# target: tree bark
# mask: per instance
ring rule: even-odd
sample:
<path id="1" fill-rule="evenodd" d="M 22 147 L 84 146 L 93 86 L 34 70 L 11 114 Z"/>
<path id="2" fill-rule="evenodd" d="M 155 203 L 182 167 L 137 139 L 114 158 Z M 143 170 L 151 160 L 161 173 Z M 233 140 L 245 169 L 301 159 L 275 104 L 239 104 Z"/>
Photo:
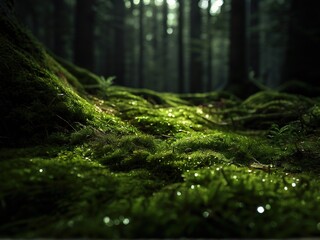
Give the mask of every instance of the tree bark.
<path id="1" fill-rule="evenodd" d="M 254 77 L 259 80 L 260 74 L 260 45 L 259 16 L 259 6 L 260 0 L 250 0 L 250 39 L 249 44 L 250 42 L 249 57 L 249 69 L 254 72 Z"/>
<path id="2" fill-rule="evenodd" d="M 178 16 L 178 91 L 183 94 L 184 90 L 185 73 L 184 64 L 184 50 L 185 52 L 184 45 L 184 38 L 183 34 L 184 26 L 184 1 L 186 0 L 179 0 L 178 3 L 179 3 Z"/>
<path id="3" fill-rule="evenodd" d="M 68 26 L 66 23 L 66 18 L 68 17 L 65 0 L 53 0 L 54 12 L 54 43 L 53 50 L 55 54 L 63 58 L 68 58 L 67 49 Z"/>
<path id="4" fill-rule="evenodd" d="M 320 33 L 319 29 L 320 23 L 320 15 L 317 7 L 315 7 L 318 2 L 314 0 L 306 2 L 299 0 L 291 0 L 291 16 L 289 26 L 289 37 L 288 46 L 285 63 L 285 72 L 284 77 L 285 81 L 294 80 L 300 80 L 310 84 L 320 86 L 320 74 L 318 61 L 320 54 Z"/>
<path id="5" fill-rule="evenodd" d="M 208 48 L 207 53 L 207 80 L 206 91 L 211 91 L 212 89 L 212 21 L 211 12 L 212 0 L 208 0 L 207 17 L 207 44 Z"/>
<path id="6" fill-rule="evenodd" d="M 94 71 L 94 32 L 95 12 L 94 8 L 95 0 L 77 0 L 76 6 L 75 21 L 75 28 L 74 51 L 74 60 L 75 64 L 90 70 Z"/>
<path id="7" fill-rule="evenodd" d="M 120 85 L 124 85 L 125 81 L 125 13 L 126 9 L 125 8 L 125 4 L 124 0 L 115 0 L 114 3 L 114 39 L 115 47 L 116 51 L 114 51 L 115 73 L 116 78 L 115 82 Z"/>
<path id="8" fill-rule="evenodd" d="M 138 71 L 138 87 L 142 88 L 145 84 L 144 73 L 144 36 L 145 38 L 144 31 L 144 2 L 142 1 L 140 1 L 139 6 L 139 52 Z"/>
<path id="9" fill-rule="evenodd" d="M 190 0 L 191 7 L 190 12 L 190 67 L 189 65 L 190 73 L 190 82 L 189 84 L 190 88 L 190 92 L 203 92 L 203 67 L 202 56 L 201 45 L 202 47 L 201 40 L 201 28 L 202 26 L 201 11 L 199 7 L 199 0 Z"/>
<path id="10" fill-rule="evenodd" d="M 228 85 L 240 85 L 246 82 L 247 78 L 246 63 L 246 15 L 245 0 L 231 0 L 231 11 L 230 34 L 230 47 L 229 70 L 229 81 Z"/>
<path id="11" fill-rule="evenodd" d="M 168 78 L 168 73 L 167 75 L 168 67 L 168 22 L 168 14 L 169 10 L 167 0 L 164 0 L 163 2 L 162 15 L 162 40 L 162 56 L 163 56 L 162 60 L 162 64 L 163 82 L 163 90 L 168 91 L 169 89 L 168 82 L 169 82 L 167 78 Z"/>

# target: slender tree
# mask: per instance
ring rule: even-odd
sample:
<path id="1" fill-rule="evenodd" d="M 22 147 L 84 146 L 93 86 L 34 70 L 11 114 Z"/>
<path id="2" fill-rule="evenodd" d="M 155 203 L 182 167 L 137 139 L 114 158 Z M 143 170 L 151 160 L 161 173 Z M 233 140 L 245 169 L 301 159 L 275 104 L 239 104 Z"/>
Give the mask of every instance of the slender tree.
<path id="1" fill-rule="evenodd" d="M 67 45 L 69 29 L 68 28 L 68 24 L 66 24 L 67 19 L 68 15 L 67 8 L 65 0 L 53 0 L 54 12 L 54 41 L 53 50 L 55 54 L 61 57 L 66 58 L 68 57 L 68 52 Z"/>
<path id="2" fill-rule="evenodd" d="M 93 71 L 94 69 L 94 32 L 95 12 L 94 8 L 95 0 L 77 0 L 76 4 L 75 19 L 75 25 L 74 48 L 74 62 L 78 65 Z"/>
<path id="3" fill-rule="evenodd" d="M 259 8 L 260 0 L 250 0 L 250 33 L 249 35 L 250 39 L 249 44 L 250 42 L 249 55 L 249 69 L 254 72 L 254 74 L 255 78 L 259 78 L 260 74 L 260 45 L 259 16 Z"/>
<path id="4" fill-rule="evenodd" d="M 242 85 L 246 82 L 247 78 L 246 63 L 246 0 L 231 0 L 231 11 L 230 34 L 230 46 L 229 69 L 229 86 Z"/>
<path id="5" fill-rule="evenodd" d="M 184 67 L 184 51 L 185 53 L 184 44 L 184 34 L 183 36 L 184 28 L 184 0 L 178 0 L 179 5 L 178 12 L 178 90 L 180 93 L 184 92 L 185 70 Z"/>
<path id="6" fill-rule="evenodd" d="M 203 75 L 203 68 L 201 44 L 201 35 L 202 21 L 201 10 L 199 6 L 200 0 L 190 0 L 190 5 L 191 9 L 190 10 L 190 67 L 189 65 L 190 73 L 190 92 L 203 92 L 203 85 L 202 81 Z"/>
<path id="7" fill-rule="evenodd" d="M 168 78 L 168 73 L 167 75 L 168 67 L 168 15 L 169 11 L 168 4 L 167 0 L 165 0 L 163 1 L 162 12 L 162 58 L 163 79 L 164 83 L 164 90 L 169 90 L 168 82 L 169 82 L 167 78 Z"/>
<path id="8" fill-rule="evenodd" d="M 300 0 L 290 0 L 291 6 L 290 12 L 291 14 L 289 28 L 288 44 L 285 65 L 285 70 L 284 79 L 288 81 L 291 80 L 301 80 L 309 83 L 313 85 L 320 85 L 320 74 L 318 61 L 320 54 L 320 33 L 319 29 L 320 23 L 320 16 L 318 8 L 315 7 L 318 2 L 319 1 L 311 0 L 307 3 Z"/>
<path id="9" fill-rule="evenodd" d="M 152 44 L 154 51 L 154 56 L 156 61 L 157 57 L 157 54 L 156 54 L 158 47 L 158 14 L 158 8 L 155 0 L 152 0 L 152 6 L 153 23 L 153 27 L 152 25 L 153 31 L 152 29 L 153 35 Z"/>
<path id="10" fill-rule="evenodd" d="M 210 0 L 208 0 L 207 17 L 207 45 L 208 49 L 207 50 L 207 78 L 206 91 L 210 91 L 212 88 L 212 20 L 211 11 L 212 1 Z"/>
<path id="11" fill-rule="evenodd" d="M 124 0 L 115 0 L 113 1 L 114 13 L 114 42 L 116 51 L 114 51 L 114 56 L 115 70 L 114 74 L 116 77 L 116 83 L 120 85 L 124 85 L 125 77 L 125 13 L 126 11 L 125 4 Z"/>
<path id="12" fill-rule="evenodd" d="M 144 87 L 145 83 L 144 74 L 144 37 L 145 39 L 144 30 L 144 2 L 141 0 L 140 0 L 139 7 L 139 52 L 138 71 L 138 87 Z"/>

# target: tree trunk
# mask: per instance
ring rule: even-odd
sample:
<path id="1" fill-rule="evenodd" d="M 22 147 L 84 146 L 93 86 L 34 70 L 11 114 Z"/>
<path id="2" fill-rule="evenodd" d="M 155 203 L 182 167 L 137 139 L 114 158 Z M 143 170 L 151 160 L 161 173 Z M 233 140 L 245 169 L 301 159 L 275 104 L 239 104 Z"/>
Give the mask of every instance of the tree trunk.
<path id="1" fill-rule="evenodd" d="M 313 85 L 320 85 L 320 74 L 318 61 L 320 54 L 320 33 L 319 29 L 320 23 L 320 16 L 318 8 L 314 6 L 319 2 L 314 0 L 306 2 L 299 0 L 291 0 L 291 14 L 289 29 L 289 38 L 285 64 L 285 71 L 284 78 L 286 81 L 293 80 L 301 80 Z"/>
<path id="2" fill-rule="evenodd" d="M 240 85 L 246 82 L 247 78 L 246 63 L 246 15 L 245 0 L 231 0 L 231 12 L 230 35 L 230 45 L 229 74 L 229 85 Z"/>
<path id="3" fill-rule="evenodd" d="M 184 64 L 184 50 L 185 52 L 184 45 L 184 38 L 183 34 L 184 26 L 184 1 L 186 0 L 179 0 L 178 3 L 179 3 L 178 18 L 178 91 L 183 94 L 184 90 L 185 73 Z"/>
<path id="4" fill-rule="evenodd" d="M 120 85 L 124 85 L 125 81 L 125 13 L 126 9 L 125 8 L 125 4 L 124 0 L 115 0 L 114 3 L 114 40 L 115 46 L 116 51 L 114 51 L 115 72 L 116 80 L 115 82 Z"/>
<path id="5" fill-rule="evenodd" d="M 201 11 L 199 7 L 199 0 L 190 0 L 191 7 L 190 12 L 190 67 L 189 65 L 190 71 L 190 92 L 203 92 L 203 68 L 201 42 L 201 28 L 202 26 Z"/>
<path id="6" fill-rule="evenodd" d="M 75 64 L 90 70 L 94 70 L 94 32 L 95 12 L 94 10 L 95 0 L 77 0 L 76 6 L 75 21 L 75 28 L 74 51 L 74 60 Z"/>
<path id="7" fill-rule="evenodd" d="M 54 12 L 54 43 L 53 50 L 55 54 L 63 58 L 67 58 L 68 54 L 66 53 L 68 52 L 67 48 L 68 26 L 66 23 L 66 19 L 68 16 L 65 0 L 53 0 Z"/>
<path id="8" fill-rule="evenodd" d="M 144 74 L 144 36 L 145 38 L 144 33 L 144 2 L 142 1 L 140 1 L 139 6 L 139 52 L 138 71 L 138 87 L 142 88 L 145 85 Z"/>
<path id="9" fill-rule="evenodd" d="M 255 79 L 259 79 L 260 77 L 260 37 L 259 24 L 260 26 L 259 19 L 259 6 L 260 0 L 250 0 L 250 39 L 249 44 L 250 42 L 249 57 L 249 68 L 254 74 Z"/>
<path id="10" fill-rule="evenodd" d="M 207 55 L 207 80 L 206 91 L 211 91 L 212 89 L 212 21 L 211 12 L 212 0 L 208 0 L 207 17 L 207 48 L 208 46 Z"/>
<path id="11" fill-rule="evenodd" d="M 162 54 L 163 58 L 162 59 L 162 63 L 163 83 L 163 90 L 168 91 L 169 89 L 169 85 L 168 87 L 169 82 L 167 78 L 168 78 L 168 33 L 168 12 L 169 12 L 167 0 L 164 0 L 163 2 L 162 15 L 162 29 L 163 27 L 162 36 Z"/>

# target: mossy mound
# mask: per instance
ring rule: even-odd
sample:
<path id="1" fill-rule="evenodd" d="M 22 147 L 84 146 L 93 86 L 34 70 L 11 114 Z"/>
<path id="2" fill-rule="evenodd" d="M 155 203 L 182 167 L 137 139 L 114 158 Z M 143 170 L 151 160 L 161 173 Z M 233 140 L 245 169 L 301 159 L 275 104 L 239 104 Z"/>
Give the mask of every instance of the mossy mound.
<path id="1" fill-rule="evenodd" d="M 11 19 L 0 17 L 0 26 L 1 30 L 0 43 L 0 93 L 1 97 L 0 108 L 1 115 L 0 126 L 1 137 L 0 144 L 6 146 L 21 144 L 30 144 L 42 141 L 49 138 L 53 133 L 66 133 L 78 129 L 78 125 L 97 122 L 102 119 L 116 119 L 113 115 L 101 114 L 102 111 L 88 101 L 83 85 L 78 80 L 78 78 L 73 75 L 53 59 L 34 38 Z M 93 74 L 87 73 L 87 78 L 92 78 Z"/>

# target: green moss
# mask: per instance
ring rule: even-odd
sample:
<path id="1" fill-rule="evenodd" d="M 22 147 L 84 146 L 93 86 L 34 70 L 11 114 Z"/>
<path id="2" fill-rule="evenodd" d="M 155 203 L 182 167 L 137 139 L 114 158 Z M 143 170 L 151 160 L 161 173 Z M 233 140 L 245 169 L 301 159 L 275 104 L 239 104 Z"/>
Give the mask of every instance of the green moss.
<path id="1" fill-rule="evenodd" d="M 320 200 L 319 99 L 271 91 L 260 92 L 242 101 L 229 93 L 183 94 L 160 93 L 143 89 L 133 89 L 102 84 L 100 78 L 61 60 L 57 61 L 46 53 L 29 35 L 14 23 L 0 17 L 0 30 L 5 29 L 5 34 L 0 35 L 0 112 L 0 143 L 13 148 L 0 148 L 0 237 L 39 238 L 43 237 L 68 238 L 266 238 L 319 237 L 320 233 L 319 212 Z M 96 95 L 89 95 L 85 84 L 97 85 Z M 28 144 L 34 146 L 29 148 L 20 147 Z"/>

